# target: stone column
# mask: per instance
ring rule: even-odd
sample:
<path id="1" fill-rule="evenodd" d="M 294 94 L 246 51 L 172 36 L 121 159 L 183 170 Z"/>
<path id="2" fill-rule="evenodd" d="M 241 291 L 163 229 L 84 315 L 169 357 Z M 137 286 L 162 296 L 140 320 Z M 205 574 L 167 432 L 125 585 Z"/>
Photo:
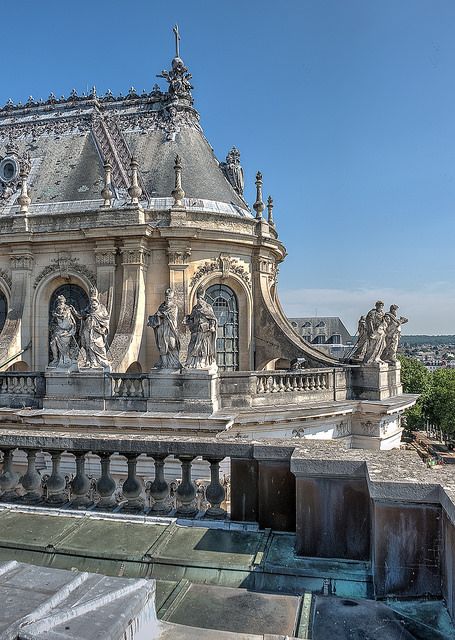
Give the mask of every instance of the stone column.
<path id="1" fill-rule="evenodd" d="M 212 518 L 222 518 L 226 517 L 226 511 L 220 507 L 221 503 L 224 501 L 225 495 L 224 487 L 221 485 L 219 475 L 219 468 L 220 462 L 224 459 L 223 457 L 215 458 L 208 458 L 207 456 L 206 460 L 210 463 L 211 481 L 206 490 L 206 498 L 210 504 L 209 508 L 206 512 L 206 516 Z"/>
<path id="2" fill-rule="evenodd" d="M 29 503 L 35 503 L 41 501 L 42 497 L 41 475 L 39 473 L 36 468 L 36 459 L 38 451 L 37 449 L 31 449 L 27 451 L 27 472 L 20 478 L 20 482 L 25 491 L 23 498 L 23 501 Z"/>
<path id="3" fill-rule="evenodd" d="M 148 261 L 149 252 L 146 247 L 145 239 L 127 240 L 120 249 L 123 271 L 123 278 L 122 297 L 119 316 L 116 331 L 109 349 L 112 356 L 112 367 L 114 371 L 125 371 L 131 363 L 138 359 L 141 346 L 143 333 L 145 329 L 145 295 L 146 283 L 145 278 Z"/>
<path id="4" fill-rule="evenodd" d="M 150 485 L 150 496 L 154 499 L 154 503 L 151 508 L 151 513 L 157 515 L 169 513 L 172 507 L 169 501 L 169 484 L 165 481 L 164 470 L 165 460 L 167 456 L 166 454 L 159 455 L 157 454 L 153 455 L 147 454 L 154 459 L 155 473 L 155 477 L 153 481 Z"/>
<path id="5" fill-rule="evenodd" d="M 97 241 L 95 251 L 95 256 L 97 272 L 97 286 L 100 296 L 100 300 L 105 306 L 111 318 L 111 322 L 110 333 L 112 333 L 115 319 L 113 316 L 113 308 L 115 289 L 116 252 L 117 250 L 112 240 L 106 241 Z"/>
<path id="6" fill-rule="evenodd" d="M 100 457 L 101 467 L 101 475 L 96 484 L 96 490 L 100 497 L 97 508 L 100 509 L 112 510 L 116 505 L 115 492 L 117 487 L 115 481 L 110 473 L 110 460 L 111 454 L 106 452 L 102 452 L 95 454 Z"/>
<path id="7" fill-rule="evenodd" d="M 122 486 L 122 491 L 123 495 L 127 500 L 127 504 L 122 508 L 131 511 L 139 511 L 143 509 L 144 505 L 144 501 L 141 495 L 142 491 L 142 485 L 137 476 L 136 470 L 137 466 L 137 459 L 139 454 L 129 453 L 123 454 L 127 458 L 128 474 L 127 478 Z"/>
<path id="8" fill-rule="evenodd" d="M 74 453 L 76 460 L 76 474 L 70 485 L 71 491 L 71 506 L 77 508 L 86 508 L 92 504 L 92 502 L 88 496 L 90 489 L 90 481 L 85 471 L 86 454 L 89 452 L 76 452 Z"/>
<path id="9" fill-rule="evenodd" d="M 169 270 L 169 286 L 174 292 L 174 299 L 179 309 L 178 320 L 180 325 L 185 315 L 189 314 L 188 301 L 188 282 L 186 273 L 189 263 L 189 259 L 191 255 L 191 248 L 186 240 L 168 239 L 169 246 L 167 250 Z M 188 331 L 182 330 L 180 335 L 181 347 L 181 352 L 180 356 L 181 362 L 185 362 L 189 340 Z"/>
<path id="10" fill-rule="evenodd" d="M 18 252 L 10 255 L 11 275 L 11 302 L 6 321 L 1 333 L 0 342 L 0 361 L 3 361 L 17 353 L 28 345 L 31 339 L 31 314 L 30 310 L 31 300 L 31 274 L 33 266 L 33 255 L 27 250 L 17 248 Z M 29 354 L 27 359 L 31 360 Z"/>
<path id="11" fill-rule="evenodd" d="M 66 484 L 65 476 L 61 472 L 60 468 L 61 462 L 62 451 L 51 450 L 50 452 L 52 463 L 52 472 L 46 483 L 47 491 L 47 503 L 55 505 L 60 505 L 67 502 L 67 496 L 65 492 Z"/>
<path id="12" fill-rule="evenodd" d="M 180 504 L 177 509 L 176 515 L 182 517 L 192 517 L 197 514 L 197 510 L 195 506 L 196 489 L 191 479 L 192 460 L 196 457 L 192 455 L 181 455 L 175 457 L 181 462 L 182 474 L 181 482 L 178 487 L 176 493 L 177 498 Z"/>

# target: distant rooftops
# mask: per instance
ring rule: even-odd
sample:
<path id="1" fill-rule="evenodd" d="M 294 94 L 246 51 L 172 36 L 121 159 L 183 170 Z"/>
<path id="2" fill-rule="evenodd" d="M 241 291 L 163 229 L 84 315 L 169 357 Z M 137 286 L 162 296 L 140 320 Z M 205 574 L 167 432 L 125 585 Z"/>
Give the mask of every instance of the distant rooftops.
<path id="1" fill-rule="evenodd" d="M 320 344 L 343 345 L 353 344 L 354 340 L 339 317 L 325 317 L 318 316 L 314 317 L 288 318 L 291 325 L 298 334 L 306 340 L 314 344 Z"/>

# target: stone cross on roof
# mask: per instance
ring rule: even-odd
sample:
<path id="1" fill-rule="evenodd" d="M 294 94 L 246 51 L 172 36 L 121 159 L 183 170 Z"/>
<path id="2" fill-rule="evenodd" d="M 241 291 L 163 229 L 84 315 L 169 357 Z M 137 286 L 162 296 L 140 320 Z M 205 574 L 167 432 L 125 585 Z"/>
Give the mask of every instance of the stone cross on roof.
<path id="1" fill-rule="evenodd" d="M 173 27 L 173 31 L 175 35 L 176 56 L 177 58 L 180 57 L 179 50 L 180 36 L 178 24 Z"/>

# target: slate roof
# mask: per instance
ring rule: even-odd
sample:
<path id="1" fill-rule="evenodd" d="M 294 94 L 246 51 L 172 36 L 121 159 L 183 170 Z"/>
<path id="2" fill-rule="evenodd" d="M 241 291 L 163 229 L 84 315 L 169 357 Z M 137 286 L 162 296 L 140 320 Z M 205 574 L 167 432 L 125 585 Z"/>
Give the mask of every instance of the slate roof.
<path id="1" fill-rule="evenodd" d="M 311 327 L 313 337 L 315 337 L 319 328 L 325 328 L 328 341 L 330 341 L 331 336 L 338 334 L 340 335 L 342 344 L 346 344 L 354 340 L 339 317 L 328 317 L 317 316 L 313 317 L 288 318 L 295 331 L 301 335 L 302 335 L 302 329 Z M 292 324 L 297 323 L 297 327 Z"/>
<path id="2" fill-rule="evenodd" d="M 0 111 L 0 160 L 7 155 L 6 148 L 12 142 L 17 146 L 19 159 L 30 155 L 31 167 L 28 183 L 32 203 L 78 202 L 101 199 L 104 176 L 103 164 L 106 159 L 113 165 L 113 184 L 119 199 L 127 197 L 126 190 L 129 185 L 129 165 L 132 153 L 139 161 L 139 180 L 148 198 L 160 198 L 169 197 L 174 186 L 174 163 L 176 154 L 180 155 L 182 163 L 182 182 L 187 198 L 226 203 L 241 215 L 250 215 L 248 206 L 226 177 L 199 124 L 199 116 L 193 107 L 190 93 L 180 97 L 156 88 L 150 93 L 116 98 L 109 94 L 100 98 L 94 91 L 91 95 L 79 97 L 74 92 L 69 98 L 57 100 L 52 96 L 45 102 L 35 102 L 31 99 L 24 105 L 7 104 Z M 0 207 L 14 204 L 18 191 L 6 201 L 0 197 Z M 123 173 L 124 179 L 116 178 Z"/>

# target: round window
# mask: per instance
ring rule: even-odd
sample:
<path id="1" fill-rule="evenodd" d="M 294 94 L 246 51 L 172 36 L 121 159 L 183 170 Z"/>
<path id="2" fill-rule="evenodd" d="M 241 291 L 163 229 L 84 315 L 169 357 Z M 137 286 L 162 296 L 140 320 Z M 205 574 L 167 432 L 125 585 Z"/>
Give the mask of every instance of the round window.
<path id="1" fill-rule="evenodd" d="M 16 178 L 18 174 L 19 170 L 18 163 L 12 158 L 4 158 L 0 164 L 0 179 L 4 182 L 10 182 Z"/>

